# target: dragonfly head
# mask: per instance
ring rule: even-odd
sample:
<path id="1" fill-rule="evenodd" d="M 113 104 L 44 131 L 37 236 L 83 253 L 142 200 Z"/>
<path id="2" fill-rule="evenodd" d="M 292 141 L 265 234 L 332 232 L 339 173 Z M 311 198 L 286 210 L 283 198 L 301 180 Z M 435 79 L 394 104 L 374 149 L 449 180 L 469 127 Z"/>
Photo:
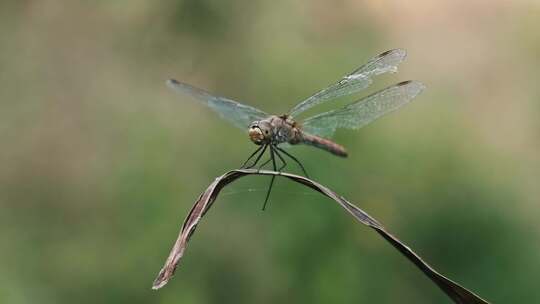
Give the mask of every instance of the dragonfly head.
<path id="1" fill-rule="evenodd" d="M 261 145 L 270 142 L 272 135 L 272 128 L 270 124 L 270 123 L 263 121 L 255 121 L 249 126 L 248 133 L 251 140 L 251 141 L 257 145 Z"/>

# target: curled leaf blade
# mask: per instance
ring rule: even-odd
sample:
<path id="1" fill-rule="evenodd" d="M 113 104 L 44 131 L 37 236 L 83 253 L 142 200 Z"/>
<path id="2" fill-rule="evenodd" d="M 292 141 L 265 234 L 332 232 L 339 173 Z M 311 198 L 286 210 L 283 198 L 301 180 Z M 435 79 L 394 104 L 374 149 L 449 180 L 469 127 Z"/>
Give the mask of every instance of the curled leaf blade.
<path id="1" fill-rule="evenodd" d="M 488 302 L 472 292 L 438 272 L 409 247 L 385 229 L 383 225 L 364 211 L 330 189 L 308 178 L 292 174 L 263 170 L 244 169 L 246 170 L 232 170 L 215 179 L 199 197 L 187 216 L 177 239 L 164 265 L 153 284 L 153 289 L 158 289 L 164 286 L 172 277 L 185 251 L 188 242 L 199 222 L 215 201 L 219 193 L 225 186 L 246 175 L 268 175 L 281 176 L 310 188 L 335 201 L 356 219 L 363 224 L 373 229 L 417 267 L 451 299 L 457 304 L 488 304 Z"/>

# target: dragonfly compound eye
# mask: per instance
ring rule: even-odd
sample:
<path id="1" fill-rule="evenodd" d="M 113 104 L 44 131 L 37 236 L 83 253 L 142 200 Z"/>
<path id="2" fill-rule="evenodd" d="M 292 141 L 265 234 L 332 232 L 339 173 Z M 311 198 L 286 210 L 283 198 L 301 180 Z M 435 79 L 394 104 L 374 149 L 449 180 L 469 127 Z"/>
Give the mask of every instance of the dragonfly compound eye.
<path id="1" fill-rule="evenodd" d="M 251 141 L 258 145 L 262 144 L 264 140 L 265 137 L 261 129 L 257 127 L 251 127 L 248 132 Z"/>

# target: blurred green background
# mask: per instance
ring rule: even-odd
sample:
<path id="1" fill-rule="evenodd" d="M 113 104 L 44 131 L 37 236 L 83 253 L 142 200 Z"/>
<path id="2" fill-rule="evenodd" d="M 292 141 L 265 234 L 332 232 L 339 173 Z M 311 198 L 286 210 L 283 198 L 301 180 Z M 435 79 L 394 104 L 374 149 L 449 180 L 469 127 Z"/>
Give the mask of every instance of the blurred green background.
<path id="1" fill-rule="evenodd" d="M 304 163 L 313 178 L 334 189 L 377 218 L 440 271 L 494 303 L 540 302 L 539 182 L 540 176 L 540 35 L 540 4 L 536 1 L 353 1 L 217 1 L 2 1 L 0 5 L 0 86 L 0 303 L 450 303 L 438 289 L 382 239 L 352 219 L 333 202 L 285 180 L 278 178 L 266 213 L 260 211 L 269 178 L 247 177 L 227 188 L 200 225 L 173 280 L 163 290 L 151 291 L 151 283 L 162 265 L 193 202 L 215 177 L 240 165 L 254 148 L 247 136 L 200 105 L 171 92 L 164 83 L 170 76 L 278 115 L 382 51 L 402 47 L 410 54 L 398 73 L 379 77 L 366 94 L 395 82 L 414 78 L 427 84 L 427 90 L 410 105 L 358 131 L 340 130 L 334 139 L 348 148 L 351 157 L 343 160 L 313 148 L 296 147 L 292 150 Z M 357 96 L 335 103 L 343 105 Z"/>

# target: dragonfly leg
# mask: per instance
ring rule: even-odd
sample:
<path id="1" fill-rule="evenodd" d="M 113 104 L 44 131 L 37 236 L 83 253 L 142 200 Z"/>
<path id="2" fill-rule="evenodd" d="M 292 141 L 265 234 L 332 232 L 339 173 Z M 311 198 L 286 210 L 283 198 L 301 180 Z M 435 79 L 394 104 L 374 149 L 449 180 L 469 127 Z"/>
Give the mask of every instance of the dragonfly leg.
<path id="1" fill-rule="evenodd" d="M 264 211 L 266 207 L 270 194 L 272 189 L 275 178 L 275 175 L 272 175 L 270 184 L 266 195 L 264 203 L 262 209 Z M 276 171 L 276 163 L 275 159 L 273 146 L 270 146 L 270 154 L 274 171 Z"/>
<path id="2" fill-rule="evenodd" d="M 295 157 L 289 153 L 287 152 L 283 149 L 276 146 L 275 149 L 283 153 L 290 158 L 299 165 L 299 166 L 303 172 L 305 176 L 309 178 L 309 176 L 307 172 L 301 162 Z"/>
<path id="3" fill-rule="evenodd" d="M 245 168 L 245 167 L 250 160 L 263 148 L 263 146 L 259 146 L 248 158 L 241 166 L 240 168 Z"/>
<path id="4" fill-rule="evenodd" d="M 280 160 L 282 164 L 281 165 L 277 170 L 274 168 L 275 171 L 279 172 L 283 171 L 281 170 L 287 166 L 286 160 L 285 162 L 284 158 L 281 155 L 276 149 L 275 151 L 276 146 L 274 145 L 271 146 L 275 149 L 273 151 L 275 156 L 276 154 Z M 259 170 L 261 169 L 268 164 L 268 163 L 272 161 L 272 157 L 271 157 L 259 166 Z"/>
<path id="5" fill-rule="evenodd" d="M 262 156 L 266 150 L 268 146 L 269 145 L 264 145 L 261 152 L 260 153 L 257 157 L 255 161 L 254 160 L 253 164 L 249 165 L 250 166 L 245 167 L 245 169 L 249 169 L 254 167 L 259 161 Z"/>
<path id="6" fill-rule="evenodd" d="M 287 165 L 286 161 L 284 159 L 278 151 L 276 146 L 272 146 L 277 150 L 274 150 L 275 153 L 278 157 L 282 163 L 281 167 L 278 168 L 277 171 L 280 172 L 284 169 Z"/>
<path id="7" fill-rule="evenodd" d="M 260 170 L 270 162 L 272 161 L 272 158 L 270 158 L 267 160 L 258 167 L 259 171 Z"/>

